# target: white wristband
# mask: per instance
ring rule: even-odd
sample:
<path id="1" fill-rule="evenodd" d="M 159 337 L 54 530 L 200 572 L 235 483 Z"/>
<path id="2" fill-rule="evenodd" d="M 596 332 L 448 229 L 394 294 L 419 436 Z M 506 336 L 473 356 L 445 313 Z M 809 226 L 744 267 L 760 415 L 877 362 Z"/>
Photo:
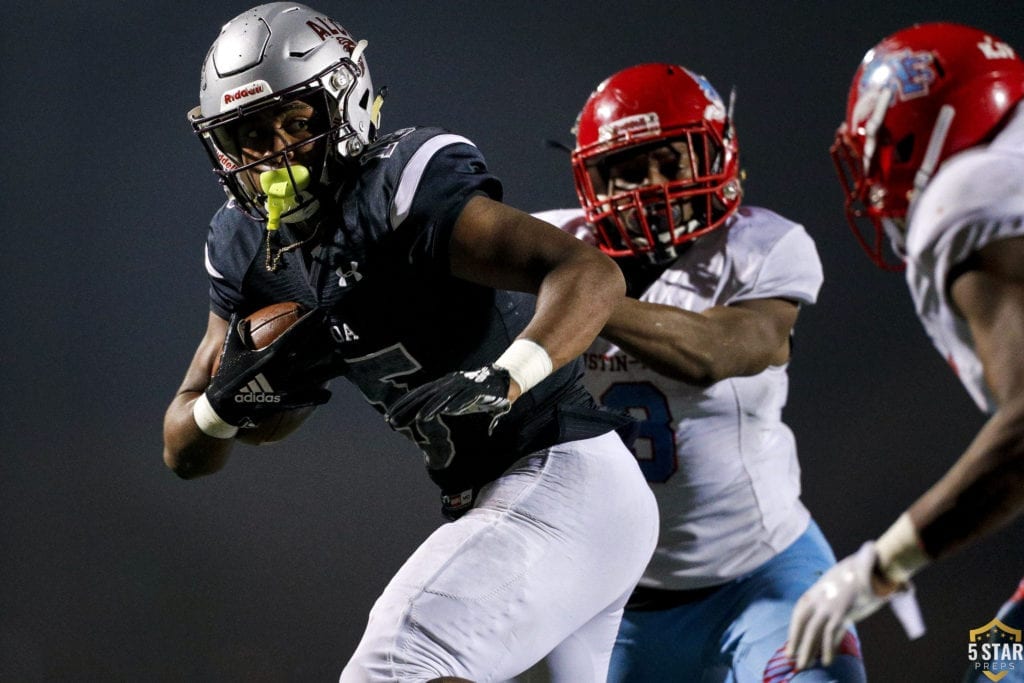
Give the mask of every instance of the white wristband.
<path id="1" fill-rule="evenodd" d="M 878 565 L 881 572 L 891 581 L 895 583 L 904 584 L 918 571 L 931 562 L 922 547 L 921 542 L 908 513 L 904 512 L 892 526 L 876 540 L 875 546 L 878 556 Z"/>
<path id="2" fill-rule="evenodd" d="M 203 433 L 215 438 L 226 439 L 234 437 L 238 431 L 238 427 L 229 424 L 219 417 L 212 407 L 205 393 L 193 402 L 193 417 L 198 427 Z"/>
<path id="3" fill-rule="evenodd" d="M 503 368 L 508 371 L 512 379 L 519 385 L 521 392 L 525 393 L 552 373 L 553 365 L 552 360 L 544 348 L 538 344 L 528 339 L 516 339 L 494 363 L 495 366 Z"/>

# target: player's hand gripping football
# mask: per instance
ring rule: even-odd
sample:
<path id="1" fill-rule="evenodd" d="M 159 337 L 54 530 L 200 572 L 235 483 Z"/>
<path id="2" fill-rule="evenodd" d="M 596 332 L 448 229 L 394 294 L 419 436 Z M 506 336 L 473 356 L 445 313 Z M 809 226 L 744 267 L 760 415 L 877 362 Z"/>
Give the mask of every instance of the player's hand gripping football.
<path id="1" fill-rule="evenodd" d="M 494 415 L 491 425 L 492 432 L 498 419 L 510 410 L 511 403 L 508 399 L 511 380 L 508 370 L 492 364 L 472 371 L 456 371 L 414 388 L 393 403 L 387 417 L 389 423 L 396 429 L 407 427 L 416 421 L 429 421 L 440 415 L 464 415 L 472 413 L 489 413 Z"/>
<path id="2" fill-rule="evenodd" d="M 898 590 L 883 596 L 876 593 L 871 581 L 878 556 L 874 542 L 870 541 L 863 544 L 857 553 L 847 557 L 828 570 L 797 602 L 790 623 L 786 655 L 795 660 L 797 671 L 814 665 L 819 656 L 824 666 L 830 665 L 847 630 L 855 622 L 862 620 L 889 602 L 909 637 L 913 639 L 924 633 L 923 624 L 911 584 L 907 583 Z"/>
<path id="3" fill-rule="evenodd" d="M 218 367 L 205 392 L 209 404 L 218 417 L 227 424 L 244 428 L 257 425 L 267 416 L 286 410 L 323 404 L 330 398 L 330 392 L 322 385 L 337 373 L 331 364 L 334 347 L 325 324 L 326 312 L 315 310 L 306 314 L 264 348 L 252 349 L 246 342 L 248 321 L 235 314 L 230 320 Z"/>

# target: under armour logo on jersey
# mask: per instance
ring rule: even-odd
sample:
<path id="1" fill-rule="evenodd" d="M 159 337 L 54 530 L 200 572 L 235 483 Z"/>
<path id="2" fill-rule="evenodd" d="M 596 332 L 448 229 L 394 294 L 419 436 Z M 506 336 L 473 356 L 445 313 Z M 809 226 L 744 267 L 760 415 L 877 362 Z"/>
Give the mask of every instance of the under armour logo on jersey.
<path id="1" fill-rule="evenodd" d="M 244 386 L 240 388 L 234 398 L 235 403 L 280 403 L 281 397 L 277 395 L 264 375 L 261 373 L 257 375 Z"/>
<path id="2" fill-rule="evenodd" d="M 1014 59 L 1015 53 L 1011 46 L 1003 42 L 994 40 L 993 36 L 985 36 L 982 42 L 978 43 L 977 46 L 982 52 L 987 59 Z"/>
<path id="3" fill-rule="evenodd" d="M 359 263 L 351 260 L 349 269 L 347 270 L 343 267 L 339 267 L 335 270 L 338 277 L 338 286 L 343 288 L 348 286 L 348 279 L 352 278 L 354 282 L 358 282 L 363 278 L 362 274 L 358 272 Z"/>

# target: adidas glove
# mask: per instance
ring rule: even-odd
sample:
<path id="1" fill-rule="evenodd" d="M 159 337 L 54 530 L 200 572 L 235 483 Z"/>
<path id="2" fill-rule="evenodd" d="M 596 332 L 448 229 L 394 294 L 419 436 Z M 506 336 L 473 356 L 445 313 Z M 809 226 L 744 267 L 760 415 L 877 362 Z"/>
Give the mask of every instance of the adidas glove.
<path id="1" fill-rule="evenodd" d="M 248 323 L 236 314 L 232 315 L 222 351 L 220 365 L 203 395 L 194 404 L 193 413 L 199 428 L 210 436 L 229 439 L 240 428 L 254 427 L 269 415 L 293 409 L 324 404 L 331 395 L 322 385 L 339 372 L 332 363 L 334 347 L 325 322 L 326 316 L 323 311 L 314 310 L 304 316 L 262 350 L 252 350 L 245 342 L 244 325 Z"/>
<path id="2" fill-rule="evenodd" d="M 506 369 L 491 364 L 473 371 L 456 371 L 414 388 L 393 403 L 388 412 L 387 421 L 396 429 L 407 427 L 416 421 L 429 421 L 440 415 L 464 415 L 474 413 L 489 413 L 495 416 L 491 424 L 491 431 L 500 417 L 510 410 L 511 404 L 508 399 L 511 377 Z"/>

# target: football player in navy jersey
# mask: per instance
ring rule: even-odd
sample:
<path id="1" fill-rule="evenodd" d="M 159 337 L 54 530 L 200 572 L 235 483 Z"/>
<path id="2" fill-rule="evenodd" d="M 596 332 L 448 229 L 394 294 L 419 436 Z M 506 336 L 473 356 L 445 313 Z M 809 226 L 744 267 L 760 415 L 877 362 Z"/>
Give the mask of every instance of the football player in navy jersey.
<path id="1" fill-rule="evenodd" d="M 910 578 L 934 561 L 990 534 L 1024 511 L 1024 153 L 1024 62 L 1010 45 L 984 31 L 948 22 L 915 25 L 893 33 L 868 51 L 853 77 L 845 116 L 831 149 L 845 194 L 848 222 L 875 264 L 889 270 L 903 270 L 918 317 L 939 353 L 945 358 L 979 408 L 991 417 L 948 472 L 910 506 L 886 531 L 837 564 L 803 596 L 793 614 L 790 647 L 802 667 L 834 656 L 837 633 L 889 602 L 911 594 Z M 970 665 L 969 681 L 1024 681 L 1024 661 L 997 657 L 983 662 L 980 656 Z M 1024 581 L 996 616 L 1006 628 L 1024 629 Z M 885 253 L 888 242 L 896 258 Z"/>
<path id="2" fill-rule="evenodd" d="M 226 24 L 205 59 L 199 106 L 189 116 L 229 196 L 213 218 L 205 247 L 211 305 L 207 330 L 165 418 L 165 463 L 186 479 L 221 470 L 236 439 L 255 433 L 266 418 L 326 401 L 325 381 L 343 375 L 399 430 L 421 447 L 427 471 L 441 490 L 444 514 L 455 520 L 438 528 L 404 564 L 373 607 L 362 639 L 341 675 L 341 681 L 425 681 L 454 676 L 476 681 L 509 679 L 550 654 L 556 681 L 603 681 L 624 603 L 652 554 L 657 534 L 657 508 L 637 464 L 615 431 L 629 420 L 598 408 L 581 383 L 580 353 L 590 344 L 625 289 L 612 260 L 560 231 L 501 203 L 501 185 L 470 140 L 436 128 L 416 128 L 378 136 L 380 96 L 374 93 L 364 57 L 365 41 L 356 41 L 340 24 L 300 4 L 274 3 L 254 7 Z M 276 302 L 298 302 L 307 313 L 263 350 L 245 344 L 245 316 Z"/>
<path id="3" fill-rule="evenodd" d="M 572 163 L 581 207 L 536 214 L 595 245 L 615 259 L 625 274 L 629 296 L 622 299 L 587 355 L 586 384 L 603 404 L 644 416 L 634 450 L 660 506 L 661 530 L 657 549 L 626 609 L 611 661 L 609 681 L 696 681 L 740 683 L 795 681 L 863 681 L 865 676 L 856 632 L 848 630 L 839 657 L 829 668 L 813 668 L 796 675 L 785 650 L 790 613 L 799 595 L 836 561 L 831 548 L 800 499 L 800 471 L 794 434 L 781 418 L 787 398 L 791 335 L 801 306 L 815 303 L 824 276 L 814 242 L 802 226 L 765 208 L 741 204 L 739 148 L 731 110 L 704 77 L 676 64 L 643 64 L 624 69 L 602 82 L 586 102 L 577 121 Z"/>

